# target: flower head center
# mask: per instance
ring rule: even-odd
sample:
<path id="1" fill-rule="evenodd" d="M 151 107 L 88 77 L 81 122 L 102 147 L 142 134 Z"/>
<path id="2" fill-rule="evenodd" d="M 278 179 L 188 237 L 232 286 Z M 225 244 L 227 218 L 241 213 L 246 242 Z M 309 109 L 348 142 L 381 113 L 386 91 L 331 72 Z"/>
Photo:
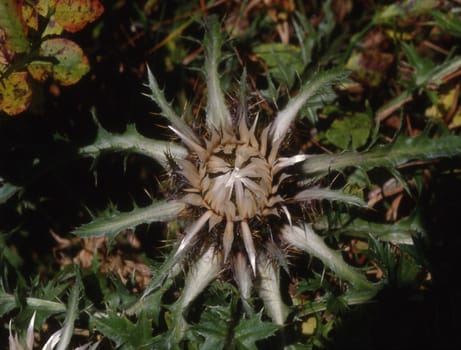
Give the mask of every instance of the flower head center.
<path id="1" fill-rule="evenodd" d="M 199 171 L 202 175 L 201 184 L 202 196 L 205 202 L 216 214 L 229 220 L 236 221 L 248 219 L 257 215 L 261 215 L 267 204 L 271 189 L 271 168 L 258 148 L 248 143 L 237 142 L 228 144 L 220 144 L 213 149 L 207 161 L 201 164 Z"/>

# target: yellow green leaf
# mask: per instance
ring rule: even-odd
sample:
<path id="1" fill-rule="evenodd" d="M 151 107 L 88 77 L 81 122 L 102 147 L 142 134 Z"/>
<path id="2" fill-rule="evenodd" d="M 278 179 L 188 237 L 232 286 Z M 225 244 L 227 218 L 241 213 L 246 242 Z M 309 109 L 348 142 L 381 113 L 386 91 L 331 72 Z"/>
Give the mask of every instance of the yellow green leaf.
<path id="1" fill-rule="evenodd" d="M 56 21 L 66 30 L 70 32 L 76 32 L 82 29 L 89 23 L 94 21 L 104 12 L 104 8 L 98 0 L 57 0 L 56 4 L 55 13 Z"/>
<path id="2" fill-rule="evenodd" d="M 22 4 L 22 17 L 25 24 L 29 27 L 35 30 L 38 30 L 38 14 L 34 7 L 27 3 L 23 3 L 25 4 Z"/>
<path id="3" fill-rule="evenodd" d="M 0 79 L 0 110 L 11 116 L 19 114 L 28 108 L 31 100 L 32 92 L 27 81 L 28 72 L 14 72 L 4 78 Z"/>
<path id="4" fill-rule="evenodd" d="M 429 118 L 433 118 L 438 119 L 444 118 L 444 117 L 456 102 L 455 99 L 457 99 L 459 94 L 456 90 L 456 88 L 453 88 L 446 93 L 439 95 L 439 102 L 437 105 L 433 105 L 429 107 L 425 110 L 425 116 Z M 459 109 L 457 110 L 451 119 L 451 121 L 448 126 L 450 129 L 455 128 L 461 126 L 461 113 Z"/>
<path id="5" fill-rule="evenodd" d="M 49 19 L 47 25 L 41 35 L 42 38 L 49 36 L 62 34 L 63 30 L 63 28 L 56 20 L 54 15 L 51 15 Z"/>
<path id="6" fill-rule="evenodd" d="M 312 335 L 314 334 L 317 327 L 317 321 L 316 317 L 312 316 L 307 319 L 307 321 L 303 322 L 302 325 L 302 333 L 305 335 Z"/>
<path id="7" fill-rule="evenodd" d="M 44 59 L 31 62 L 28 67 L 29 72 L 34 79 L 41 81 L 52 78 L 63 86 L 67 86 L 77 83 L 89 70 L 89 63 L 87 58 L 80 47 L 73 41 L 63 38 L 53 38 L 43 42 L 40 48 L 40 55 Z"/>
<path id="8" fill-rule="evenodd" d="M 39 14 L 44 17 L 47 17 L 49 12 L 50 7 L 54 7 L 55 5 L 56 0 L 37 0 L 34 2 L 34 6 L 36 10 L 38 13 Z"/>
<path id="9" fill-rule="evenodd" d="M 18 11 L 19 7 L 18 2 L 13 0 L 2 0 L 0 3 L 0 28 L 2 28 L 6 34 L 6 41 L 5 43 L 6 47 L 14 52 L 21 53 L 29 51 L 29 43 L 26 37 L 23 25 Z"/>

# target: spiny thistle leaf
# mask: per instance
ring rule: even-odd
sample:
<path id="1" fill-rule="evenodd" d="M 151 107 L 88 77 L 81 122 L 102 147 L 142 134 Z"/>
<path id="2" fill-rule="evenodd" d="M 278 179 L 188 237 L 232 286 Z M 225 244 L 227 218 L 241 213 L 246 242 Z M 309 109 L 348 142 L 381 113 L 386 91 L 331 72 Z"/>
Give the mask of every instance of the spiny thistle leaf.
<path id="1" fill-rule="evenodd" d="M 161 111 L 161 115 L 170 121 L 174 127 L 197 143 L 199 142 L 193 131 L 190 128 L 175 112 L 167 101 L 162 90 L 161 90 L 155 77 L 149 67 L 147 65 L 148 79 L 148 86 L 152 94 L 144 94 L 155 102 Z"/>
<path id="2" fill-rule="evenodd" d="M 393 143 L 386 145 L 379 145 L 366 152 L 346 152 L 339 154 L 327 154 L 310 156 L 307 160 L 303 162 L 302 167 L 305 175 L 322 175 L 326 174 L 330 171 L 341 170 L 347 167 L 359 167 L 365 170 L 370 170 L 377 167 L 382 167 L 391 169 L 408 162 L 412 160 L 430 160 L 445 157 L 452 157 L 461 155 L 461 137 L 453 135 L 449 135 L 431 139 L 424 134 L 417 137 L 409 138 L 401 136 L 396 139 Z"/>
<path id="3" fill-rule="evenodd" d="M 218 71 L 218 66 L 221 59 L 221 48 L 223 41 L 220 24 L 216 16 L 210 16 L 206 22 L 206 32 L 204 40 L 205 55 L 206 79 L 208 92 L 207 107 L 207 120 L 209 127 L 220 131 L 231 125 L 231 120 L 230 113 L 225 103 L 224 98 L 220 84 L 220 79 Z"/>
<path id="4" fill-rule="evenodd" d="M 315 223 L 313 227 L 317 230 L 328 230 L 335 233 L 365 239 L 369 239 L 371 236 L 382 241 L 386 241 L 395 244 L 403 244 L 412 245 L 414 236 L 420 235 L 424 236 L 425 232 L 420 222 L 418 214 L 393 224 L 385 224 L 375 223 L 358 218 L 351 221 L 349 216 L 340 216 L 338 221 L 328 226 L 326 220 Z"/>
<path id="5" fill-rule="evenodd" d="M 287 306 L 283 303 L 279 286 L 280 284 L 280 271 L 279 266 L 272 261 L 264 254 L 258 254 L 258 263 L 257 265 L 260 278 L 260 283 L 259 294 L 265 305 L 268 313 L 275 324 L 283 325 L 288 314 Z"/>
<path id="6" fill-rule="evenodd" d="M 134 125 L 128 126 L 125 132 L 121 134 L 114 134 L 107 131 L 99 125 L 98 134 L 96 140 L 93 144 L 80 148 L 79 154 L 84 157 L 91 157 L 95 158 L 104 152 L 132 152 L 144 155 L 154 159 L 164 166 L 168 165 L 168 159 L 167 154 L 171 154 L 175 158 L 183 158 L 188 153 L 183 147 L 175 143 L 155 140 L 145 137 L 138 133 Z"/>
<path id="7" fill-rule="evenodd" d="M 433 84 L 440 85 L 444 82 L 444 78 L 456 71 L 461 67 L 461 56 L 456 56 L 449 60 L 436 66 L 430 73 L 429 83 Z"/>
<path id="8" fill-rule="evenodd" d="M 282 230 L 282 236 L 288 243 L 298 248 L 319 259 L 328 267 L 340 277 L 352 283 L 354 287 L 371 290 L 377 290 L 377 287 L 367 280 L 359 271 L 348 264 L 343 260 L 340 254 L 327 246 L 322 237 L 318 236 L 307 224 L 302 227 L 292 226 L 285 226 Z"/>
<path id="9" fill-rule="evenodd" d="M 166 279 L 161 288 L 143 298 L 126 310 L 126 313 L 128 316 L 136 314 L 138 316 L 143 313 L 147 315 L 153 319 L 154 324 L 158 326 L 161 312 L 162 308 L 162 298 L 165 293 L 174 282 L 174 278 Z"/>
<path id="10" fill-rule="evenodd" d="M 81 289 L 81 281 L 80 276 L 77 269 L 77 276 L 75 284 L 71 287 L 70 294 L 67 309 L 66 316 L 60 337 L 59 344 L 57 350 L 63 350 L 67 349 L 72 337 L 74 328 L 74 323 L 78 315 L 78 306 Z"/>
<path id="11" fill-rule="evenodd" d="M 218 305 L 216 306 L 208 306 L 204 312 L 198 324 L 192 326 L 190 330 L 204 338 L 204 342 L 200 346 L 200 350 L 209 350 L 224 349 L 230 339 L 230 334 L 232 330 L 229 326 L 231 319 L 231 310 L 229 306 Z"/>
<path id="12" fill-rule="evenodd" d="M 424 87 L 430 84 L 441 85 L 445 77 L 459 69 L 461 66 L 461 56 L 456 56 L 440 64 L 434 64 L 431 60 L 426 57 L 420 56 L 417 51 L 412 45 L 402 42 L 401 44 L 407 58 L 410 63 L 415 69 L 413 76 L 416 87 Z"/>
<path id="13" fill-rule="evenodd" d="M 235 334 L 234 338 L 238 348 L 240 349 L 257 350 L 256 342 L 260 340 L 265 339 L 271 336 L 281 327 L 273 323 L 267 322 L 263 322 L 261 319 L 261 314 L 258 314 L 249 319 L 242 319 L 239 323 L 235 329 Z"/>
<path id="14" fill-rule="evenodd" d="M 326 71 L 318 72 L 305 82 L 299 93 L 293 98 L 289 102 L 285 108 L 278 113 L 272 124 L 271 133 L 273 136 L 273 143 L 278 142 L 285 137 L 291 124 L 295 119 L 298 113 L 308 100 L 320 96 L 329 90 L 332 86 L 345 82 L 349 74 L 349 72 L 342 69 L 332 69 Z"/>
<path id="15" fill-rule="evenodd" d="M 138 313 L 144 308 L 144 304 L 149 303 L 149 298 L 151 293 L 158 290 L 162 286 L 163 290 L 169 288 L 169 284 L 171 281 L 181 270 L 178 266 L 178 264 L 184 256 L 176 254 L 177 250 L 176 248 L 165 260 L 159 269 L 154 271 L 152 279 L 148 286 L 144 291 L 142 296 L 140 300 L 133 305 L 127 312 L 130 314 Z M 166 280 L 168 276 L 171 279 Z"/>
<path id="16" fill-rule="evenodd" d="M 341 296 L 344 303 L 349 306 L 356 305 L 360 305 L 372 302 L 375 302 L 371 300 L 377 295 L 375 291 L 368 290 L 348 289 L 345 294 Z M 330 295 L 327 293 L 319 299 L 315 301 L 304 304 L 304 309 L 301 316 L 306 316 L 318 313 L 319 312 L 327 310 Z"/>
<path id="17" fill-rule="evenodd" d="M 103 335 L 115 342 L 116 347 L 127 350 L 147 349 L 150 348 L 153 341 L 152 332 L 151 320 L 147 318 L 144 314 L 139 315 L 139 317 L 136 323 L 131 322 L 126 316 L 120 316 L 110 310 L 107 315 L 98 317 L 90 315 L 90 320 Z"/>
<path id="18" fill-rule="evenodd" d="M 166 222 L 174 219 L 184 210 L 186 206 L 184 203 L 177 201 L 160 201 L 154 203 L 147 207 L 143 208 L 137 208 L 129 212 L 117 214 L 107 218 L 99 218 L 87 224 L 80 226 L 73 232 L 78 236 L 85 238 L 106 235 L 113 239 L 120 231 L 128 228 L 132 228 L 142 224 L 154 222 Z"/>
<path id="19" fill-rule="evenodd" d="M 347 204 L 362 207 L 366 207 L 367 205 L 362 199 L 354 195 L 349 194 L 338 190 L 333 190 L 326 188 L 311 188 L 304 190 L 295 195 L 294 200 L 297 201 L 323 200 L 335 201 L 339 201 Z"/>
<path id="20" fill-rule="evenodd" d="M 185 285 L 182 294 L 174 306 L 174 315 L 175 323 L 171 335 L 173 342 L 177 344 L 181 340 L 188 325 L 184 317 L 185 312 L 189 308 L 190 304 L 219 274 L 222 268 L 222 255 L 214 247 L 210 247 L 199 259 L 194 266 L 193 265 L 186 276 Z"/>
<path id="21" fill-rule="evenodd" d="M 384 274 L 386 282 L 391 285 L 401 287 L 411 285 L 413 286 L 421 272 L 421 267 L 417 261 L 412 257 L 404 253 L 397 255 L 393 252 L 394 246 L 387 242 L 381 242 L 372 237 L 369 240 L 370 247 L 368 254 L 376 263 Z"/>
<path id="22" fill-rule="evenodd" d="M 66 307 L 64 303 L 31 297 L 26 298 L 26 303 L 30 308 L 51 313 L 61 313 L 66 311 Z M 0 316 L 9 311 L 15 308 L 20 306 L 16 296 L 15 295 L 2 292 L 0 292 Z"/>

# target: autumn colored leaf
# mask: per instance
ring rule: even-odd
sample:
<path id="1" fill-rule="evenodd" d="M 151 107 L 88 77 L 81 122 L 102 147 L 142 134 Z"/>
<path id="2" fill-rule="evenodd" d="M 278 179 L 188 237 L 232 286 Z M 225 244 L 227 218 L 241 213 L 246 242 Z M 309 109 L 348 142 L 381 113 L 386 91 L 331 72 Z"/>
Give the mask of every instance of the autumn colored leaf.
<path id="1" fill-rule="evenodd" d="M 34 7 L 40 16 L 47 17 L 49 12 L 50 12 L 50 7 L 52 8 L 55 6 L 56 2 L 56 0 L 38 0 L 34 1 Z"/>
<path id="2" fill-rule="evenodd" d="M 375 50 L 369 50 L 365 52 L 353 52 L 345 66 L 354 72 L 354 78 L 371 87 L 378 87 L 385 78 L 394 61 L 394 56 L 391 54 L 382 52 Z"/>
<path id="3" fill-rule="evenodd" d="M 47 24 L 41 35 L 42 39 L 48 36 L 54 36 L 61 35 L 64 29 L 63 28 L 56 20 L 55 16 L 54 15 L 49 18 L 49 19 Z"/>
<path id="4" fill-rule="evenodd" d="M 21 8 L 22 16 L 22 18 L 25 24 L 29 27 L 35 30 L 38 30 L 38 13 L 35 7 L 28 3 L 24 3 Z"/>
<path id="5" fill-rule="evenodd" d="M 2 0 L 0 3 L 0 28 L 2 28 L 6 34 L 6 40 L 5 44 L 8 49 L 15 52 L 20 53 L 27 52 L 29 49 L 29 43 L 26 37 L 24 29 L 23 24 L 19 15 L 17 6 L 16 1 L 10 0 Z"/>
<path id="6" fill-rule="evenodd" d="M 425 111 L 425 116 L 429 118 L 437 119 L 441 120 L 445 120 L 449 119 L 448 127 L 451 129 L 453 128 L 457 128 L 461 126 L 461 111 L 458 107 L 459 89 L 453 88 L 446 93 L 439 94 L 438 99 L 438 104 L 428 107 Z M 451 114 L 450 118 L 446 117 Z"/>
<path id="7" fill-rule="evenodd" d="M 32 92 L 27 80 L 28 72 L 13 72 L 5 78 L 0 79 L 0 110 L 11 116 L 19 114 L 28 108 L 31 100 Z"/>
<path id="8" fill-rule="evenodd" d="M 34 79 L 41 81 L 52 78 L 63 86 L 67 86 L 77 83 L 89 70 L 89 63 L 87 58 L 80 47 L 74 42 L 70 40 L 62 38 L 53 38 L 43 42 L 40 48 L 40 55 L 44 59 L 31 62 L 28 67 L 29 72 Z"/>
<path id="9" fill-rule="evenodd" d="M 104 8 L 99 0 L 56 0 L 55 17 L 57 22 L 66 30 L 70 32 L 76 32 L 84 28 L 89 23 L 94 21 L 104 12 Z"/>
<path id="10" fill-rule="evenodd" d="M 9 65 L 10 61 L 9 57 L 8 57 L 6 52 L 2 52 L 0 49 L 0 73 L 2 73 L 7 69 L 5 68 Z M 0 30 L 0 34 L 1 36 L 1 32 Z"/>

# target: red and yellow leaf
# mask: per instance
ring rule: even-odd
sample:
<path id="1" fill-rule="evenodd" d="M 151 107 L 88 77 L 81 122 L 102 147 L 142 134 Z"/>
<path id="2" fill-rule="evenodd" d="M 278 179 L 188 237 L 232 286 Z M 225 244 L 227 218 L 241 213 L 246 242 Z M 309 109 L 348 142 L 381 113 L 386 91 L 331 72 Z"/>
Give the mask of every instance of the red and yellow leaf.
<path id="1" fill-rule="evenodd" d="M 90 23 L 96 20 L 104 12 L 104 8 L 99 0 L 57 0 L 56 4 L 55 13 L 56 21 L 66 30 L 70 32 L 76 32 L 80 30 Z"/>
<path id="2" fill-rule="evenodd" d="M 0 80 L 0 110 L 11 116 L 17 115 L 25 110 L 29 107 L 32 95 L 32 91 L 27 80 L 28 75 L 27 72 L 13 72 L 5 78 Z"/>
<path id="3" fill-rule="evenodd" d="M 34 61 L 29 64 L 28 69 L 34 79 L 41 81 L 52 78 L 63 86 L 67 86 L 77 83 L 89 70 L 89 62 L 82 50 L 76 43 L 70 40 L 62 38 L 53 38 L 43 42 L 40 48 L 40 56 L 45 58 L 40 61 Z"/>

